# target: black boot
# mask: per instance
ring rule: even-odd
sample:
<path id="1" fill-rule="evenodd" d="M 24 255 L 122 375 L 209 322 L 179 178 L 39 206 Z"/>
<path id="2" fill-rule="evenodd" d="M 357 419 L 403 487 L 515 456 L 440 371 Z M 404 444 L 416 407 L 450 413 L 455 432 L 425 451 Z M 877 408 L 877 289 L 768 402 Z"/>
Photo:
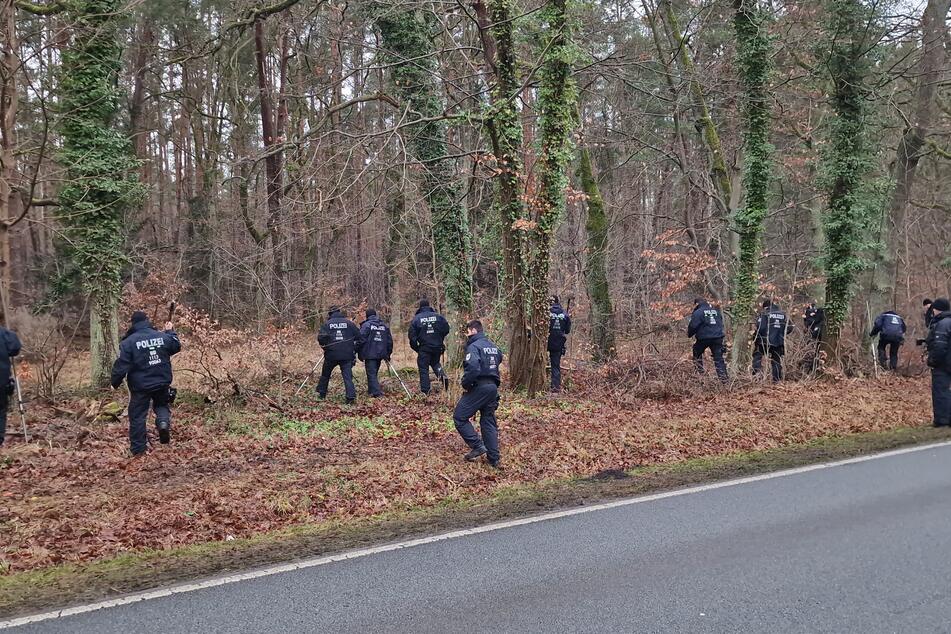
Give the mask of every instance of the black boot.
<path id="1" fill-rule="evenodd" d="M 169 444 L 170 440 L 170 421 L 160 420 L 156 422 L 156 426 L 158 430 L 160 443 L 163 444 Z"/>
<path id="2" fill-rule="evenodd" d="M 471 450 L 471 451 L 465 454 L 464 459 L 468 462 L 473 462 L 478 460 L 487 453 L 487 449 L 483 446 Z"/>

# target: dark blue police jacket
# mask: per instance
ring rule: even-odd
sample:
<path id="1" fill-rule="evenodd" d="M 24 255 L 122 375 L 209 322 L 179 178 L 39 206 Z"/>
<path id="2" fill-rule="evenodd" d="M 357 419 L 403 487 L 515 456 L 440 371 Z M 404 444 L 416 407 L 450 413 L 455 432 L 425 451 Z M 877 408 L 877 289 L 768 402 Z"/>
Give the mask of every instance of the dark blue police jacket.
<path id="1" fill-rule="evenodd" d="M 117 389 L 125 378 L 128 382 L 129 389 L 134 392 L 151 392 L 171 385 L 173 378 L 171 357 L 180 351 L 181 345 L 177 334 L 173 331 L 158 332 L 148 321 L 142 321 L 133 325 L 126 337 L 120 344 L 120 353 L 112 368 L 111 385 Z"/>

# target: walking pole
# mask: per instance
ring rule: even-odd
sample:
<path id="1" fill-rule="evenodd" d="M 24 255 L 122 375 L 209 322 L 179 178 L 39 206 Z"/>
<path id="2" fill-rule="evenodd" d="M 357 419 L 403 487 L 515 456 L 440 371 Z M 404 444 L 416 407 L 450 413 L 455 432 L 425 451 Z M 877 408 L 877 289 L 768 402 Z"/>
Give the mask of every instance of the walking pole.
<path id="1" fill-rule="evenodd" d="M 22 426 L 24 441 L 29 443 L 29 439 L 26 417 L 26 412 L 21 387 L 17 377 L 15 357 L 10 357 L 11 369 L 11 373 L 14 383 L 17 400 L 17 404 Z M 6 294 L 5 284 L 0 280 L 0 301 L 4 316 L 4 327 L 9 330 L 9 313 Z"/>
<path id="2" fill-rule="evenodd" d="M 390 371 L 397 379 L 402 388 L 408 397 L 413 397 L 398 373 L 392 365 L 387 359 L 386 362 L 387 366 Z"/>
<path id="3" fill-rule="evenodd" d="M 296 391 L 295 396 L 299 395 L 299 394 L 303 389 L 306 384 L 314 374 L 319 366 L 323 360 L 323 354 L 321 354 L 312 369 Z"/>
<path id="4" fill-rule="evenodd" d="M 565 372 L 564 383 L 564 388 L 566 392 L 570 392 L 572 372 Z M 567 343 L 566 360 L 570 365 L 571 361 L 571 354 L 573 337 L 570 337 Z M 568 297 L 568 299 L 565 311 L 570 320 L 570 310 L 573 297 Z"/>
<path id="5" fill-rule="evenodd" d="M 879 379 L 879 363 L 875 348 L 875 343 L 873 339 L 869 337 L 869 348 L 873 363 L 875 377 Z M 871 315 L 870 302 L 866 301 L 868 326 L 866 332 L 872 325 L 872 320 Z"/>

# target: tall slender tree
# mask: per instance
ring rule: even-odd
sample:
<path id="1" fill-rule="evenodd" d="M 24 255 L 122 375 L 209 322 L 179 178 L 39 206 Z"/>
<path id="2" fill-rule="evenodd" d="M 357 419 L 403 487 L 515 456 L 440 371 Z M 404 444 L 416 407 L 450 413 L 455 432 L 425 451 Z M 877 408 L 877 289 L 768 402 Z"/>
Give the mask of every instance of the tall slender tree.
<path id="1" fill-rule="evenodd" d="M 117 88 L 121 51 L 118 41 L 119 0 L 67 0 L 64 4 L 71 30 L 69 43 L 63 53 L 58 80 L 61 116 L 59 126 L 64 141 L 58 158 L 66 174 L 59 196 L 58 218 L 62 225 L 65 247 L 84 290 L 90 297 L 91 378 L 95 386 L 108 384 L 110 367 L 118 348 L 118 308 L 121 286 L 121 274 L 127 258 L 123 250 L 124 210 L 138 198 L 141 191 L 130 168 L 135 166 L 129 139 L 117 130 L 115 118 L 119 108 L 119 92 Z"/>
<path id="2" fill-rule="evenodd" d="M 870 71 L 869 42 L 874 33 L 873 16 L 861 0 L 829 0 L 825 30 L 828 47 L 825 69 L 831 86 L 830 97 L 833 114 L 829 122 L 828 141 L 822 176 L 827 194 L 827 204 L 823 216 L 823 226 L 826 238 L 823 261 L 826 277 L 826 318 L 825 344 L 833 355 L 837 355 L 839 335 L 848 313 L 857 271 L 862 267 L 863 238 L 869 225 L 868 202 L 864 195 L 864 181 L 871 167 L 868 134 L 869 75 Z"/>
<path id="3" fill-rule="evenodd" d="M 435 15 L 424 6 L 402 7 L 379 5 L 374 10 L 384 49 L 392 62 L 390 77 L 395 91 L 405 105 L 407 117 L 412 126 L 408 133 L 408 144 L 413 156 L 422 166 L 420 185 L 431 212 L 437 275 L 443 287 L 448 311 L 455 324 L 461 325 L 472 310 L 472 266 L 469 221 L 455 160 L 449 156 L 444 101 L 437 75 Z"/>
<path id="4" fill-rule="evenodd" d="M 700 134 L 709 156 L 710 177 L 716 194 L 714 198 L 719 223 L 710 246 L 714 256 L 718 256 L 720 251 L 731 255 L 733 248 L 731 242 L 732 235 L 729 231 L 729 219 L 734 197 L 731 169 L 726 160 L 717 126 L 713 118 L 701 80 L 688 47 L 688 39 L 684 33 L 673 7 L 671 0 L 659 0 L 657 10 L 662 16 L 667 35 L 675 49 L 675 57 L 688 86 L 696 119 L 695 126 Z M 719 293 L 720 289 L 712 288 L 712 292 Z"/>
<path id="5" fill-rule="evenodd" d="M 577 174 L 586 197 L 587 215 L 585 225 L 587 240 L 587 249 L 585 267 L 585 278 L 590 304 L 590 336 L 592 347 L 592 356 L 595 361 L 601 361 L 612 358 L 616 354 L 613 321 L 613 308 L 608 281 L 606 259 L 609 227 L 606 214 L 604 201 L 595 175 L 589 150 L 582 143 L 579 154 L 579 163 Z"/>
<path id="6" fill-rule="evenodd" d="M 760 238 L 764 221 L 767 217 L 773 149 L 769 139 L 771 113 L 768 87 L 771 68 L 771 43 L 766 30 L 765 13 L 757 0 L 735 0 L 734 28 L 737 48 L 737 64 L 743 88 L 742 103 L 744 152 L 743 179 L 745 199 L 733 214 L 733 227 L 739 237 L 739 249 L 734 266 L 732 285 L 733 298 L 732 313 L 734 328 L 733 362 L 735 367 L 740 367 L 749 360 L 750 346 L 750 331 L 748 324 L 754 312 L 756 299 L 759 293 L 758 266 L 761 253 Z"/>

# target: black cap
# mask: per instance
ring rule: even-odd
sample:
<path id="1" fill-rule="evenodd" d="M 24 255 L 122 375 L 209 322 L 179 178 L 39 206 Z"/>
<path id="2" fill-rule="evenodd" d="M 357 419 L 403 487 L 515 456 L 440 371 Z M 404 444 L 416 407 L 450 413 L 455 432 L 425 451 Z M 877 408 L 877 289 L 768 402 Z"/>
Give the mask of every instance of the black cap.
<path id="1" fill-rule="evenodd" d="M 939 298 L 934 300 L 932 304 L 932 308 L 937 312 L 942 312 L 951 311 L 951 302 L 946 298 Z"/>
<path id="2" fill-rule="evenodd" d="M 932 305 L 932 300 L 928 298 L 925 298 L 923 301 L 923 306 L 928 306 Z"/>
<path id="3" fill-rule="evenodd" d="M 335 305 L 332 305 L 329 310 L 328 312 L 328 316 L 332 316 L 336 313 L 340 312 L 340 307 Z"/>
<path id="4" fill-rule="evenodd" d="M 706 300 L 702 297 L 697 297 L 693 299 L 695 307 L 696 306 L 698 306 L 706 302 Z"/>
<path id="5" fill-rule="evenodd" d="M 145 321 L 149 320 L 148 316 L 145 312 L 141 311 L 134 311 L 131 317 L 131 323 L 134 324 Z"/>
<path id="6" fill-rule="evenodd" d="M 377 311 L 375 309 L 371 308 L 367 308 L 365 312 L 367 318 L 377 315 Z"/>
<path id="7" fill-rule="evenodd" d="M 550 298 L 551 303 L 554 304 L 559 304 L 559 297 L 556 295 L 551 295 Z"/>
<path id="8" fill-rule="evenodd" d="M 419 301 L 419 305 L 418 303 L 419 308 L 428 307 L 430 306 L 430 301 L 426 298 L 421 298 Z"/>
<path id="9" fill-rule="evenodd" d="M 770 300 L 765 300 L 764 302 L 763 300 L 762 307 L 764 308 L 768 308 L 772 306 L 773 304 L 774 303 Z"/>

